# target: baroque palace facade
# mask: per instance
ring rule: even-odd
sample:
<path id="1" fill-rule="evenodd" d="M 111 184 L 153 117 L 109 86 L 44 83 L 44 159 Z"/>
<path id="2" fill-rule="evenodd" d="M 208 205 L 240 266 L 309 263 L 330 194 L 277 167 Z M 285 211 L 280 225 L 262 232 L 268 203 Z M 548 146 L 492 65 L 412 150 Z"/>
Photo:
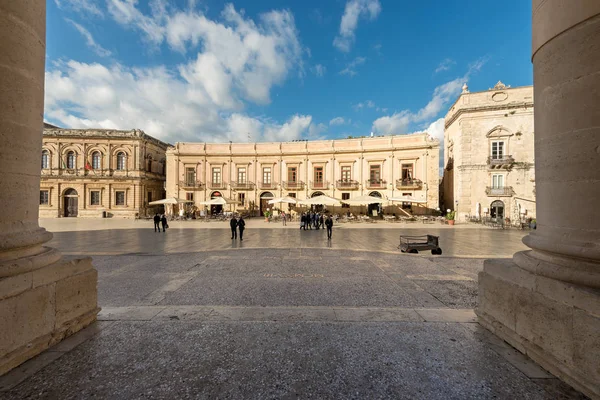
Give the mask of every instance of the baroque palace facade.
<path id="1" fill-rule="evenodd" d="M 534 157 L 534 107 L 533 86 L 511 88 L 498 81 L 494 87 L 486 91 L 470 93 L 466 84 L 461 95 L 451 107 L 445 118 L 445 136 L 444 173 L 442 183 L 443 208 L 457 210 L 457 220 L 464 220 L 470 217 L 479 218 L 496 218 L 502 220 L 508 218 L 513 222 L 518 219 L 535 218 L 536 209 Z"/>
<path id="2" fill-rule="evenodd" d="M 133 218 L 146 214 L 148 202 L 164 198 L 165 188 L 165 152 L 168 145 L 138 130 L 64 129 L 45 124 L 44 128 L 41 161 L 40 203 L 39 210 L 40 218 L 73 217 L 120 217 Z"/>
<path id="3" fill-rule="evenodd" d="M 272 207 L 266 203 L 270 198 L 288 196 L 301 200 L 323 194 L 343 200 L 365 195 L 370 195 L 387 199 L 394 196 L 409 195 L 426 202 L 422 204 L 412 204 L 412 213 L 428 213 L 439 208 L 439 142 L 424 133 L 420 134 L 357 138 L 338 140 L 300 141 L 273 143 L 177 143 L 167 150 L 167 196 L 181 198 L 193 201 L 200 211 L 205 208 L 199 202 L 222 196 L 237 201 L 235 209 L 239 211 L 253 209 L 262 215 L 266 209 Z M 394 207 L 410 208 L 411 204 L 385 203 L 385 213 L 395 212 Z"/>

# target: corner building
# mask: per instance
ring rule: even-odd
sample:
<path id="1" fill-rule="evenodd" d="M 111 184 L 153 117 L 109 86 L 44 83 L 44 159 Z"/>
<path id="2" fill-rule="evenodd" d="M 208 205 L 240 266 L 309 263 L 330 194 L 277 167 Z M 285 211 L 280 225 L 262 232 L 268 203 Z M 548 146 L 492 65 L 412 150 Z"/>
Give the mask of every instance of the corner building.
<path id="1" fill-rule="evenodd" d="M 534 95 L 532 86 L 511 88 L 499 81 L 494 87 L 486 91 L 470 93 L 466 84 L 461 95 L 451 107 L 445 118 L 445 133 L 444 172 L 442 182 L 443 208 L 457 210 L 457 219 L 464 220 L 469 217 L 504 219 L 508 218 L 512 221 L 536 216 L 534 153 Z"/>
<path id="2" fill-rule="evenodd" d="M 167 196 L 183 198 L 193 201 L 200 210 L 204 209 L 199 202 L 222 196 L 238 201 L 237 210 L 254 210 L 262 215 L 271 206 L 267 204 L 269 198 L 284 196 L 294 197 L 300 200 L 323 194 L 343 200 L 365 195 L 370 195 L 386 199 L 393 196 L 409 195 L 427 202 L 422 204 L 383 203 L 384 213 L 394 213 L 394 207 L 406 207 L 416 214 L 428 213 L 438 208 L 439 176 L 439 142 L 424 133 L 419 134 L 333 140 L 284 142 L 278 143 L 177 143 L 167 150 Z"/>
<path id="3" fill-rule="evenodd" d="M 165 152 L 168 145 L 138 130 L 62 129 L 45 124 L 41 158 L 41 173 L 39 214 L 40 218 L 74 217 L 117 217 L 132 218 L 145 215 L 148 211 L 148 202 L 164 198 L 165 174 Z"/>

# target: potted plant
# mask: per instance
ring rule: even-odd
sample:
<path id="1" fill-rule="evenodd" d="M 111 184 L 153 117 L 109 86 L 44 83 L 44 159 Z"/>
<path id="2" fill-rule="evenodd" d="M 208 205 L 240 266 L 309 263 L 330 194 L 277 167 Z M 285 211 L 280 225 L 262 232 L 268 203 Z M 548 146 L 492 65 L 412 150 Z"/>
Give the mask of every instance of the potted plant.
<path id="1" fill-rule="evenodd" d="M 446 215 L 446 219 L 447 219 L 449 225 L 454 225 L 455 223 L 455 218 L 456 212 L 454 211 L 448 211 Z"/>

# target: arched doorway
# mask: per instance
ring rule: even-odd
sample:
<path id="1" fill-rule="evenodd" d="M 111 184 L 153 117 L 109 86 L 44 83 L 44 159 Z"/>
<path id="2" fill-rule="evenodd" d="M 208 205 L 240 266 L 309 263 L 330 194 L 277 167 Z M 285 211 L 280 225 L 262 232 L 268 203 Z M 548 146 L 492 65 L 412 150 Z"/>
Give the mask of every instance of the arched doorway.
<path id="1" fill-rule="evenodd" d="M 505 213 L 505 206 L 503 202 L 499 200 L 495 200 L 497 201 L 492 202 L 490 208 L 490 216 L 497 221 L 501 221 L 504 219 Z"/>
<path id="2" fill-rule="evenodd" d="M 381 215 L 381 204 L 377 203 L 372 203 L 368 205 L 368 214 L 369 216 L 373 216 L 373 210 L 376 210 L 378 216 Z M 369 192 L 369 196 L 380 198 L 382 198 L 382 195 L 378 192 L 377 191 Z"/>
<path id="3" fill-rule="evenodd" d="M 63 196 L 64 202 L 64 208 L 63 206 L 64 213 L 64 217 L 77 217 L 78 213 L 78 192 L 74 189 L 70 188 L 65 191 Z"/>
<path id="4" fill-rule="evenodd" d="M 211 205 L 211 214 L 214 215 L 222 213 L 223 209 L 223 206 L 219 204 L 220 205 Z M 222 196 L 221 192 L 217 191 L 211 193 L 211 200 L 214 199 L 221 197 L 223 197 Z"/>
<path id="5" fill-rule="evenodd" d="M 269 200 L 274 198 L 274 195 L 270 192 L 263 192 L 260 196 L 260 216 L 264 216 L 264 211 L 266 211 L 269 207 L 270 209 L 268 202 Z"/>

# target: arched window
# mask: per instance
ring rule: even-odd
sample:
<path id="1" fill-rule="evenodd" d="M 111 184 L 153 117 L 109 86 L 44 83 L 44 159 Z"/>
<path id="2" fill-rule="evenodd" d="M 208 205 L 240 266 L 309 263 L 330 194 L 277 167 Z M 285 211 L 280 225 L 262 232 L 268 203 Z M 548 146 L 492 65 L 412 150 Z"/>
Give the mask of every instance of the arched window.
<path id="1" fill-rule="evenodd" d="M 70 150 L 67 154 L 67 158 L 66 162 L 68 170 L 69 169 L 74 169 L 76 164 L 76 157 L 75 152 L 71 151 Z"/>
<path id="2" fill-rule="evenodd" d="M 117 153 L 117 170 L 125 170 L 126 161 L 126 157 L 125 153 L 121 152 Z"/>
<path id="3" fill-rule="evenodd" d="M 92 153 L 92 169 L 101 169 L 101 153 L 97 151 L 96 151 Z"/>
<path id="4" fill-rule="evenodd" d="M 49 167 L 50 156 L 48 151 L 47 150 L 43 150 L 42 153 L 41 169 L 48 169 Z"/>

